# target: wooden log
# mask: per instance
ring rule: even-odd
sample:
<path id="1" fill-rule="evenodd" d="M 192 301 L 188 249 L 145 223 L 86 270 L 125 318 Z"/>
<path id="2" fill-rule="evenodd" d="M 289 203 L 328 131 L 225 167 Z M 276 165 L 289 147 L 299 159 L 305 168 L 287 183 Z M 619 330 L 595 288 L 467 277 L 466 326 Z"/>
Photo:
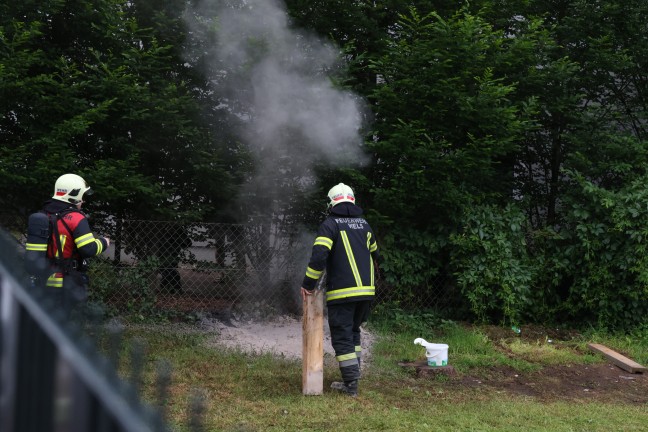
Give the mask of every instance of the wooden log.
<path id="1" fill-rule="evenodd" d="M 302 389 L 304 395 L 319 395 L 323 394 L 323 342 L 324 338 L 323 325 L 324 306 L 323 301 L 324 296 L 322 289 L 316 289 L 312 295 L 306 297 L 303 303 L 303 313 L 302 332 L 303 344 L 302 359 L 303 363 L 302 378 Z"/>
<path id="2" fill-rule="evenodd" d="M 603 345 L 599 344 L 594 344 L 592 343 L 587 345 L 590 350 L 597 352 L 602 354 L 613 363 L 619 367 L 631 373 L 641 373 L 646 372 L 647 368 L 636 362 L 618 353 Z"/>

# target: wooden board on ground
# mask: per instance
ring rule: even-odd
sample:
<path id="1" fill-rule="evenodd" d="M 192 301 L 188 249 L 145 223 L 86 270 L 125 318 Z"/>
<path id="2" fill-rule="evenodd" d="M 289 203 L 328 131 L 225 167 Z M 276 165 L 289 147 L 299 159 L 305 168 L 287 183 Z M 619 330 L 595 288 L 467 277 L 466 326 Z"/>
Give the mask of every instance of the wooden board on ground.
<path id="1" fill-rule="evenodd" d="M 398 363 L 399 366 L 404 367 L 414 367 L 416 372 L 417 377 L 434 377 L 440 375 L 444 375 L 449 376 L 456 375 L 456 372 L 453 366 L 448 365 L 446 366 L 428 366 L 426 359 L 421 361 L 409 362 L 402 362 Z"/>
<path id="2" fill-rule="evenodd" d="M 303 304 L 303 317 L 302 328 L 303 344 L 302 359 L 303 363 L 302 384 L 303 395 L 319 395 L 323 394 L 323 319 L 324 312 L 323 297 L 323 291 L 317 288 L 312 295 L 307 296 Z"/>
<path id="3" fill-rule="evenodd" d="M 647 368 L 636 362 L 618 353 L 603 345 L 599 344 L 587 344 L 588 348 L 591 350 L 602 354 L 613 363 L 619 367 L 631 373 L 641 373 L 646 372 Z"/>

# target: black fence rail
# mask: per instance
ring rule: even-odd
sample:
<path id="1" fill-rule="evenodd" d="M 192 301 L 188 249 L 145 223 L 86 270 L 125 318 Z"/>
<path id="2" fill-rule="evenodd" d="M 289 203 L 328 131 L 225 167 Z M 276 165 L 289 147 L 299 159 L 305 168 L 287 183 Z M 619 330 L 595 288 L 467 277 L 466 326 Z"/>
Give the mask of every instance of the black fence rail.
<path id="1" fill-rule="evenodd" d="M 138 384 L 141 380 L 141 369 L 132 365 L 143 364 L 143 351 L 133 344 L 130 382 L 119 377 L 114 366 L 118 361 L 117 357 L 110 359 L 99 352 L 89 332 L 81 330 L 92 323 L 88 320 L 76 321 L 53 306 L 41 290 L 31 284 L 22 272 L 21 246 L 12 238 L 0 230 L 0 429 L 4 432 L 36 432 L 53 431 L 70 432 L 126 431 L 139 432 L 168 430 L 163 411 L 143 402 L 139 397 Z M 170 384 L 170 370 L 167 364 L 158 374 L 160 401 L 162 407 Z M 202 430 L 200 413 L 191 404 L 188 411 L 192 413 L 188 428 L 193 431 Z M 110 351 L 117 354 L 121 351 L 120 344 L 113 344 Z M 101 331 L 107 327 L 101 322 L 93 329 Z M 111 333 L 119 338 L 119 330 Z"/>

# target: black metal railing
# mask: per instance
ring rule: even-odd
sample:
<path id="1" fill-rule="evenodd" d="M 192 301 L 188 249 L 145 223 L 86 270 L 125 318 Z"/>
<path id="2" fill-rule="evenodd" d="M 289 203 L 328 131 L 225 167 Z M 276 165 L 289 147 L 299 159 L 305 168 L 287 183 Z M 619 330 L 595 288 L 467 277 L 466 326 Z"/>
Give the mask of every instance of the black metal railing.
<path id="1" fill-rule="evenodd" d="M 61 311 L 52 309 L 36 289 L 30 286 L 28 280 L 21 271 L 21 261 L 16 242 L 4 232 L 0 232 L 0 429 L 4 432 L 21 432 L 68 431 L 72 432 L 123 431 L 143 432 L 168 430 L 159 411 L 142 401 L 132 385 L 118 377 L 114 367 L 95 347 L 74 322 L 65 322 Z"/>

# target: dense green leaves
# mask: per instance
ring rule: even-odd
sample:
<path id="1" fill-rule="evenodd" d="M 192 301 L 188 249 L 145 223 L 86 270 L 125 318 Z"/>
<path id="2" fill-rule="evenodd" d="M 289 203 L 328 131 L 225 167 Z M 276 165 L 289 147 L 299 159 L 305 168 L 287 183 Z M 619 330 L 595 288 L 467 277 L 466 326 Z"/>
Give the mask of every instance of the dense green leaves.
<path id="1" fill-rule="evenodd" d="M 627 328 L 644 323 L 648 307 L 648 264 L 646 242 L 648 231 L 648 193 L 645 174 L 616 191 L 605 189 L 586 180 L 578 173 L 570 172 L 580 192 L 578 201 L 568 201 L 561 226 L 547 244 L 542 269 L 538 282 L 547 287 L 555 296 L 540 296 L 535 303 L 539 313 L 561 314 L 572 319 L 584 319 L 600 327 Z M 537 307 L 541 304 L 547 306 L 549 310 L 542 311 Z"/>
<path id="2" fill-rule="evenodd" d="M 181 74 L 183 61 L 171 45 L 160 45 L 153 30 L 141 28 L 129 10 L 134 4 L 111 0 L 94 1 L 50 2 L 37 6 L 29 2 L 14 3 L 2 17 L 1 28 L 2 55 L 0 65 L 2 91 L 0 135 L 2 168 L 0 182 L 13 185 L 4 196 L 11 211 L 23 215 L 39 207 L 41 202 L 50 195 L 54 181 L 61 173 L 74 172 L 83 174 L 97 192 L 91 206 L 107 215 L 136 218 L 185 218 L 214 213 L 214 203 L 231 196 L 231 178 L 224 168 L 222 155 L 228 151 L 217 142 L 201 118 L 201 107 Z M 175 23 L 181 23 L 181 16 L 174 16 Z"/>
<path id="3" fill-rule="evenodd" d="M 386 259 L 382 270 L 401 304 L 414 304 L 421 294 L 439 289 L 436 281 L 444 279 L 443 294 L 457 295 L 474 317 L 484 321 L 563 320 L 621 328 L 645 322 L 648 279 L 646 256 L 648 136 L 647 23 L 648 3 L 641 0 L 620 1 L 576 0 L 563 2 L 482 0 L 467 2 L 433 1 L 286 1 L 299 48 L 279 59 L 283 77 L 294 76 L 290 91 L 295 90 L 299 74 L 307 71 L 365 97 L 371 112 L 365 119 L 370 127 L 363 149 L 373 158 L 363 169 L 335 169 L 317 148 L 306 147 L 306 130 L 291 127 L 291 122 L 266 124 L 279 133 L 267 142 L 245 129 L 263 113 L 253 104 L 256 84 L 266 83 L 262 75 L 252 79 L 277 41 L 252 26 L 240 41 L 247 54 L 245 63 L 231 63 L 235 51 L 222 51 L 219 15 L 227 8 L 253 7 L 253 2 L 118 0 L 31 1 L 0 1 L 0 180 L 3 190 L 3 223 L 23 217 L 50 194 L 53 180 L 65 170 L 84 174 L 97 192 L 93 201 L 95 217 L 108 223 L 114 217 L 201 220 L 271 212 L 294 225 L 317 220 L 327 187 L 341 180 L 353 185 L 377 232 Z M 323 61 L 310 31 L 337 43 L 342 63 Z M 240 192 L 236 187 L 254 174 L 263 174 L 262 184 L 244 191 L 252 205 L 229 205 Z M 276 192 L 307 188 L 315 190 L 312 203 Z M 292 95 L 290 103 L 303 103 L 301 95 Z M 309 166 L 320 182 L 313 186 Z M 323 99 L 305 99 L 321 107 Z"/>
<path id="4" fill-rule="evenodd" d="M 376 163 L 373 168 L 374 208 L 381 229 L 390 232 L 382 241 L 389 257 L 394 257 L 399 264 L 396 268 L 397 281 L 402 286 L 421 283 L 446 270 L 448 263 L 444 257 L 449 234 L 455 232 L 464 219 L 464 210 L 479 202 L 504 202 L 511 197 L 513 186 L 513 157 L 526 124 L 523 110 L 507 99 L 514 89 L 513 85 L 495 77 L 503 51 L 515 45 L 481 19 L 462 11 L 446 20 L 434 13 L 422 17 L 413 9 L 407 15 L 402 15 L 386 54 L 372 64 L 381 81 L 372 96 L 376 115 L 374 139 L 368 144 L 376 156 Z"/>
<path id="5" fill-rule="evenodd" d="M 376 114 L 375 140 L 368 144 L 378 157 L 375 172 L 376 199 L 391 202 L 390 215 L 401 217 L 415 212 L 422 220 L 418 227 L 455 222 L 460 215 L 463 201 L 472 196 L 481 199 L 486 196 L 496 199 L 510 196 L 512 188 L 512 155 L 517 149 L 517 142 L 524 130 L 525 122 L 518 107 L 507 98 L 515 88 L 494 75 L 505 38 L 480 19 L 462 12 L 446 21 L 434 13 L 422 18 L 414 11 L 403 17 L 388 54 L 375 62 L 373 67 L 383 82 L 373 94 Z M 405 201 L 397 198 L 404 190 L 411 191 L 407 198 L 417 203 L 416 210 Z"/>
<path id="6" fill-rule="evenodd" d="M 621 327 L 632 324 L 631 316 L 643 317 L 644 288 L 635 276 L 620 273 L 611 251 L 613 233 L 627 245 L 629 233 L 619 234 L 609 215 L 589 209 L 590 225 L 574 223 L 572 211 L 588 200 L 583 187 L 564 171 L 575 168 L 583 180 L 611 193 L 639 181 L 646 165 L 644 72 L 646 41 L 633 35 L 642 33 L 644 4 L 582 1 L 562 3 L 520 2 L 515 5 L 492 2 L 476 2 L 451 14 L 444 7 L 434 11 L 413 8 L 401 14 L 396 24 L 387 29 L 382 51 L 375 52 L 370 64 L 378 79 L 371 98 L 376 119 L 369 145 L 376 159 L 368 175 L 372 188 L 372 217 L 384 235 L 389 280 L 404 293 L 418 290 L 439 274 L 453 274 L 475 314 L 485 320 L 550 319 L 560 318 Z M 623 280 L 638 297 L 612 287 Z M 590 237 L 607 239 L 594 252 Z M 523 224 L 514 208 L 523 210 L 527 216 Z M 481 224 L 487 227 L 481 234 L 470 231 Z M 515 235 L 510 226 L 526 226 Z M 641 265 L 623 265 L 640 273 Z M 526 245 L 521 242 L 526 236 L 535 239 Z M 621 314 L 609 311 L 634 310 Z"/>
<path id="7" fill-rule="evenodd" d="M 451 235 L 452 261 L 453 272 L 462 291 L 466 297 L 476 318 L 482 321 L 489 321 L 493 318 L 511 324 L 518 324 L 523 317 L 523 313 L 531 303 L 530 298 L 533 282 L 536 277 L 537 268 L 527 252 L 526 245 L 527 222 L 525 216 L 517 205 L 508 205 L 503 209 L 493 206 L 475 206 L 468 209 L 463 219 L 463 229 L 459 232 Z"/>

